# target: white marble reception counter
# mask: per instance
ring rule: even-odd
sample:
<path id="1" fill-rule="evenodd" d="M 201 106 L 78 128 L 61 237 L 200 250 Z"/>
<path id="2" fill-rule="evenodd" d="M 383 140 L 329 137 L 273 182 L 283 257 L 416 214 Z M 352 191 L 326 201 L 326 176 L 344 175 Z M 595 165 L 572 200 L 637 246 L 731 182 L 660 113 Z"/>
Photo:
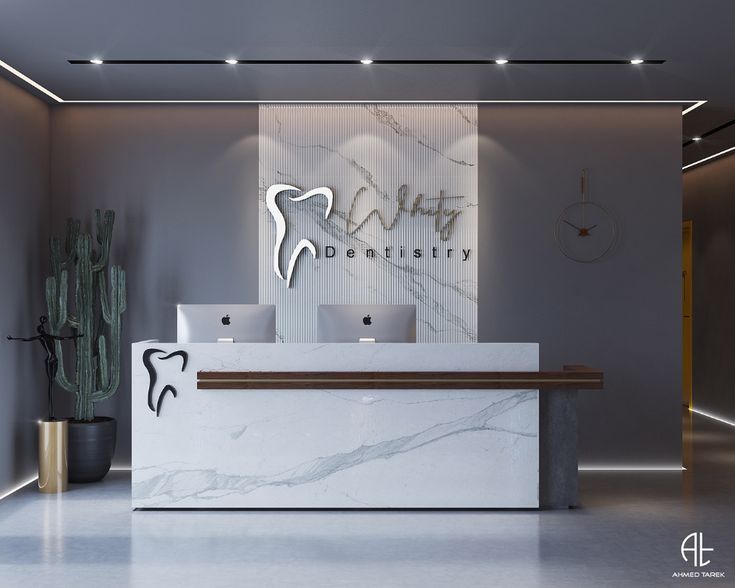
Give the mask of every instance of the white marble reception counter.
<path id="1" fill-rule="evenodd" d="M 539 371 L 538 344 L 192 344 L 145 342 L 132 344 L 132 503 L 134 508 L 240 507 L 245 508 L 364 508 L 369 507 L 510 508 L 539 507 L 539 390 L 433 389 L 197 389 L 198 371 L 246 372 L 472 372 Z"/>

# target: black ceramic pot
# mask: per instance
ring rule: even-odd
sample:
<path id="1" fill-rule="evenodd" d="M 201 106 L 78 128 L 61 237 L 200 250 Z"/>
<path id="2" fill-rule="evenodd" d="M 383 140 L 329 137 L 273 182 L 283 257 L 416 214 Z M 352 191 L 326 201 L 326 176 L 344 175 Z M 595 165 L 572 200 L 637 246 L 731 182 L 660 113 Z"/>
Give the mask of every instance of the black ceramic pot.
<path id="1" fill-rule="evenodd" d="M 110 468 L 116 442 L 116 419 L 108 417 L 97 417 L 92 421 L 80 421 L 70 420 L 68 427 L 68 481 L 74 483 L 82 483 L 99 481 L 107 474 Z"/>

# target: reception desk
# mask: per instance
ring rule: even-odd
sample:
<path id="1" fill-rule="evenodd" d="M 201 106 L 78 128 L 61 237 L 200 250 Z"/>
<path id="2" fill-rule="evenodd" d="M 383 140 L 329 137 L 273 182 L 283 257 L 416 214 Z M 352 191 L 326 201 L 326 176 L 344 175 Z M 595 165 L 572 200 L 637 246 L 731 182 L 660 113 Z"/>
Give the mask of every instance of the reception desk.
<path id="1" fill-rule="evenodd" d="M 602 387 L 600 373 L 573 369 L 558 374 L 540 373 L 538 344 L 184 344 L 143 342 L 132 345 L 132 506 L 136 508 L 536 508 L 540 506 L 573 506 L 576 502 L 576 389 Z"/>

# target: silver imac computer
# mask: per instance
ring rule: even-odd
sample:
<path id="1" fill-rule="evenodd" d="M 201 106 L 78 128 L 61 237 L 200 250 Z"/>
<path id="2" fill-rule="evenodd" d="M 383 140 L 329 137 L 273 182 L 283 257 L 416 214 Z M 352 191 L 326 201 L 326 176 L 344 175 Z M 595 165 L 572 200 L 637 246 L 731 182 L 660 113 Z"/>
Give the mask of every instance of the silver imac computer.
<path id="1" fill-rule="evenodd" d="M 318 342 L 324 343 L 341 342 L 395 342 L 416 343 L 416 305 L 319 305 L 317 318 Z"/>
<path id="2" fill-rule="evenodd" d="M 276 336 L 275 321 L 275 305 L 244 304 L 226 305 L 204 304 L 178 304 L 177 309 L 177 343 L 215 342 L 252 342 L 275 343 Z"/>

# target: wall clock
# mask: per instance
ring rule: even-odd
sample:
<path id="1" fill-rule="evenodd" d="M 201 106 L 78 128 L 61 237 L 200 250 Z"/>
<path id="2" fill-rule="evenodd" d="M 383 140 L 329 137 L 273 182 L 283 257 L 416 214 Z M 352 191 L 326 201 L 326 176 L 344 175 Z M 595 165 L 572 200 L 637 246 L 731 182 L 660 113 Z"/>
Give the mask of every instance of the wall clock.
<path id="1" fill-rule="evenodd" d="M 557 219 L 554 232 L 557 244 L 561 252 L 570 259 L 582 263 L 588 263 L 600 260 L 613 249 L 617 239 L 618 231 L 616 221 L 609 212 L 601 205 L 590 200 L 588 194 L 588 175 L 585 168 L 580 175 L 580 200 L 571 204 L 563 209 Z"/>

